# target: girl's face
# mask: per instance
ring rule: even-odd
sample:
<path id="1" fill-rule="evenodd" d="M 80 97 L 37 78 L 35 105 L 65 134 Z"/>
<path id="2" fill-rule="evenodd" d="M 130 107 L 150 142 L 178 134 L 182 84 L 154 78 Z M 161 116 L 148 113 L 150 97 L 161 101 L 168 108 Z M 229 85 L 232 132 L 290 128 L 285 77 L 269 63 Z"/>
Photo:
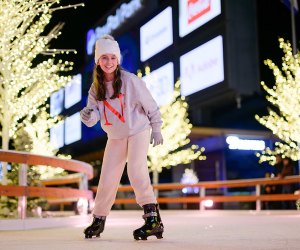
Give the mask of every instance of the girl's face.
<path id="1" fill-rule="evenodd" d="M 117 57 L 113 54 L 105 54 L 101 56 L 98 61 L 98 64 L 104 72 L 105 75 L 109 75 L 113 74 L 116 69 L 118 65 L 118 61 Z"/>

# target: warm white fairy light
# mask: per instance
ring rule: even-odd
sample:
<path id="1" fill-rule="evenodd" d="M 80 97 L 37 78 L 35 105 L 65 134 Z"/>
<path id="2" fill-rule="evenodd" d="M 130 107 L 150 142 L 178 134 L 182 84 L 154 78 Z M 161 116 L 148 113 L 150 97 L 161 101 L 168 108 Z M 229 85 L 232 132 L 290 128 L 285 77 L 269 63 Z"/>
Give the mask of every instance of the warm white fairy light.
<path id="1" fill-rule="evenodd" d="M 176 82 L 171 102 L 161 107 L 160 111 L 161 111 L 163 123 L 162 128 L 162 132 L 164 140 L 164 144 L 156 147 L 150 147 L 148 154 L 148 162 L 149 168 L 153 171 L 161 172 L 163 168 L 167 168 L 181 164 L 187 164 L 197 159 L 202 160 L 206 159 L 206 157 L 202 155 L 204 148 L 199 149 L 197 145 L 189 146 L 190 140 L 187 138 L 191 131 L 192 126 L 189 122 L 187 110 L 188 105 L 184 97 L 180 96 L 180 81 Z"/>
<path id="2" fill-rule="evenodd" d="M 284 53 L 284 57 L 282 59 L 282 68 L 280 69 L 270 60 L 266 60 L 265 63 L 273 72 L 275 79 L 275 83 L 274 87 L 270 88 L 263 82 L 261 84 L 268 94 L 267 99 L 270 103 L 276 107 L 276 111 L 269 109 L 267 116 L 260 117 L 256 114 L 256 119 L 263 125 L 272 131 L 281 141 L 276 143 L 274 149 L 268 148 L 260 154 L 256 154 L 260 157 L 260 162 L 268 161 L 273 165 L 275 162 L 275 155 L 279 154 L 292 159 L 293 160 L 300 160 L 300 150 L 299 146 L 300 142 L 300 62 L 299 58 L 300 54 L 293 55 L 291 45 L 282 39 L 279 39 L 280 45 Z"/>
<path id="3" fill-rule="evenodd" d="M 45 30 L 51 19 L 53 11 L 68 8 L 74 8 L 83 5 L 79 4 L 60 7 L 58 0 L 2 0 L 0 3 L 0 121 L 2 128 L 1 134 L 2 138 L 2 149 L 8 149 L 9 141 L 15 134 L 21 124 L 25 125 L 26 121 L 30 121 L 32 117 L 38 114 L 40 108 L 44 105 L 51 94 L 67 84 L 71 78 L 70 76 L 62 76 L 61 73 L 72 69 L 74 63 L 55 59 L 57 54 L 67 53 L 71 50 L 54 50 L 49 48 L 50 42 L 59 36 L 62 25 L 58 24 L 46 35 Z M 4 168 L 4 179 L 6 172 Z"/>
<path id="4" fill-rule="evenodd" d="M 35 154 L 43 155 L 48 156 L 52 156 L 56 154 L 58 150 L 54 146 L 50 141 L 50 137 L 49 132 L 50 128 L 57 124 L 62 119 L 58 116 L 52 118 L 47 111 L 47 105 L 39 110 L 39 112 L 36 116 L 36 118 L 33 122 L 28 116 L 22 123 L 18 124 L 17 132 L 13 135 L 14 146 L 16 150 L 24 151 L 28 151 Z M 40 174 L 40 179 L 45 179 L 52 178 L 59 175 L 66 174 L 63 168 L 55 168 L 47 166 L 33 166 L 32 169 Z M 63 158 L 71 158 L 66 156 Z"/>

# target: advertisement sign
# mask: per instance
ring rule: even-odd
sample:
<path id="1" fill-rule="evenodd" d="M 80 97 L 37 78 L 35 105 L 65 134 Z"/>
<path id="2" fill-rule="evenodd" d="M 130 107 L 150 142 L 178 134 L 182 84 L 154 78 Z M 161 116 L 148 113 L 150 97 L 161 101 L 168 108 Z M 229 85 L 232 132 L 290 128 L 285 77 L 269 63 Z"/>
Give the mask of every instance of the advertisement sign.
<path id="1" fill-rule="evenodd" d="M 76 74 L 72 79 L 65 87 L 65 95 L 64 106 L 66 109 L 69 108 L 80 101 L 81 101 L 81 96 L 82 75 L 80 74 Z"/>
<path id="2" fill-rule="evenodd" d="M 263 140 L 246 139 L 242 139 L 236 136 L 228 136 L 226 139 L 229 149 L 236 150 L 248 150 L 261 151 L 265 149 L 265 141 Z"/>
<path id="3" fill-rule="evenodd" d="M 94 52 L 94 46 L 96 42 L 96 40 L 102 37 L 103 35 L 110 34 L 116 29 L 121 26 L 124 22 L 126 22 L 128 18 L 132 17 L 136 12 L 142 8 L 142 1 L 140 0 L 131 0 L 130 2 L 126 3 L 122 3 L 121 5 L 116 11 L 114 15 L 110 15 L 107 17 L 106 24 L 102 26 L 99 26 L 94 29 L 90 29 L 87 33 L 86 42 L 86 49 L 87 55 L 92 55 Z"/>
<path id="4" fill-rule="evenodd" d="M 67 145 L 77 141 L 81 139 L 81 126 L 80 113 L 78 112 L 67 118 L 65 120 L 65 145 Z"/>
<path id="5" fill-rule="evenodd" d="M 58 149 L 64 146 L 64 122 L 62 121 L 55 125 L 51 128 L 50 129 L 50 143 L 55 147 L 53 148 Z"/>
<path id="6" fill-rule="evenodd" d="M 166 104 L 171 101 L 172 96 L 174 89 L 174 67 L 172 62 L 169 62 L 163 66 L 153 71 L 148 75 L 143 77 L 143 79 L 146 83 L 147 87 L 150 91 L 153 97 L 159 106 L 165 105 Z"/>
<path id="7" fill-rule="evenodd" d="M 221 14 L 221 0 L 179 0 L 179 33 L 180 37 L 183 37 L 201 26 L 220 14 Z"/>
<path id="8" fill-rule="evenodd" d="M 183 96 L 187 96 L 221 82 L 224 81 L 224 71 L 223 48 L 223 39 L 221 35 L 220 35 L 215 38 L 185 54 L 180 57 L 180 69 L 181 89 L 181 93 Z"/>
<path id="9" fill-rule="evenodd" d="M 64 90 L 62 87 L 61 89 L 57 91 L 52 94 L 51 93 L 50 100 L 50 115 L 53 117 L 59 114 L 63 111 L 64 97 Z"/>
<path id="10" fill-rule="evenodd" d="M 160 13 L 145 24 L 140 28 L 140 58 L 142 62 L 148 59 L 161 51 L 169 46 L 173 43 L 172 15 L 172 7 L 168 7 Z"/>

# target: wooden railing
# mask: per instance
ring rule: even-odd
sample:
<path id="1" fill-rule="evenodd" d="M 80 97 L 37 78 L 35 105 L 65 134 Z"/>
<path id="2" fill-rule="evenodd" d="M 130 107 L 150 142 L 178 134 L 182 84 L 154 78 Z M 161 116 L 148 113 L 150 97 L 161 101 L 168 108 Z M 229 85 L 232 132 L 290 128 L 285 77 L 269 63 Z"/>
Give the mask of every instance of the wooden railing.
<path id="1" fill-rule="evenodd" d="M 201 182 L 192 185 L 176 183 L 164 184 L 153 185 L 153 188 L 160 191 L 175 190 L 181 190 L 186 187 L 199 188 L 199 195 L 197 196 L 181 197 L 183 196 L 173 197 L 158 197 L 158 203 L 199 203 L 200 210 L 205 210 L 204 202 L 207 200 L 211 200 L 214 202 L 256 202 L 256 210 L 261 210 L 261 201 L 275 201 L 296 200 L 300 199 L 300 194 L 261 194 L 262 187 L 266 185 L 278 185 L 294 183 L 300 183 L 300 176 L 298 175 L 296 176 L 289 176 L 283 179 L 275 178 L 270 179 L 266 178 L 248 179 L 235 180 L 219 181 Z M 255 187 L 255 193 L 246 195 L 227 195 L 225 194 L 221 196 L 213 195 L 207 195 L 206 193 L 207 189 L 238 188 L 240 187 L 248 187 L 252 188 Z M 135 198 L 118 198 L 115 200 L 115 204 L 132 204 L 136 203 Z M 133 190 L 131 186 L 127 185 L 125 186 L 121 186 L 118 188 L 118 192 L 132 192 Z M 97 187 L 91 187 L 92 191 L 96 193 Z"/>
<path id="2" fill-rule="evenodd" d="M 52 157 L 36 155 L 23 152 L 0 150 L 0 161 L 16 163 L 20 163 L 19 182 L 19 186 L 14 186 L 10 185 L 4 186 L 0 186 L 0 195 L 9 196 L 18 196 L 19 200 L 18 209 L 20 218 L 25 218 L 26 212 L 26 197 L 46 197 L 50 199 L 59 199 L 66 200 L 76 198 L 93 199 L 93 192 L 96 192 L 97 187 L 91 187 L 92 191 L 88 189 L 88 179 L 93 178 L 93 170 L 92 166 L 86 163 L 74 160 L 69 160 Z M 296 176 L 290 176 L 283 179 L 274 178 L 270 179 L 264 178 L 221 181 L 200 182 L 194 185 L 175 183 L 154 185 L 153 188 L 159 191 L 180 190 L 186 187 L 199 188 L 199 195 L 191 196 L 187 197 L 182 195 L 178 195 L 178 197 L 158 197 L 158 203 L 199 203 L 200 210 L 205 210 L 204 201 L 211 200 L 214 202 L 256 202 L 256 210 L 261 210 L 261 201 L 268 201 L 293 200 L 300 200 L 300 194 L 260 194 L 264 185 L 280 185 L 294 183 L 300 183 L 300 175 Z M 67 184 L 74 183 L 79 183 L 79 189 L 70 188 L 44 187 L 33 187 L 27 186 L 27 169 L 29 165 L 44 165 L 54 167 L 60 167 L 77 173 L 55 179 L 43 180 L 42 183 L 46 186 Z M 251 188 L 255 187 L 255 192 L 247 195 L 232 195 L 228 192 L 224 192 L 223 196 L 211 195 L 206 194 L 208 189 L 244 188 Z M 136 203 L 135 198 L 117 198 L 114 204 L 131 204 Z M 131 186 L 120 186 L 117 192 L 132 192 L 133 190 Z M 183 194 L 181 191 L 177 194 Z"/>
<path id="3" fill-rule="evenodd" d="M 18 196 L 18 208 L 19 216 L 22 220 L 26 217 L 27 197 L 63 198 L 65 199 L 70 198 L 77 198 L 92 199 L 93 195 L 92 191 L 88 190 L 88 179 L 93 179 L 93 167 L 87 163 L 74 160 L 64 159 L 56 157 L 44 156 L 32 154 L 25 152 L 6 150 L 0 150 L 0 161 L 11 163 L 20 163 L 19 174 L 19 186 L 7 185 L 0 185 L 0 196 Z M 54 167 L 58 167 L 75 172 L 80 173 L 80 175 L 76 175 L 77 180 L 79 180 L 79 189 L 70 188 L 42 187 L 27 186 L 27 170 L 30 165 L 38 166 L 42 165 Z M 73 175 L 61 178 L 62 181 L 71 180 L 75 176 Z M 52 181 L 49 179 L 48 184 Z"/>

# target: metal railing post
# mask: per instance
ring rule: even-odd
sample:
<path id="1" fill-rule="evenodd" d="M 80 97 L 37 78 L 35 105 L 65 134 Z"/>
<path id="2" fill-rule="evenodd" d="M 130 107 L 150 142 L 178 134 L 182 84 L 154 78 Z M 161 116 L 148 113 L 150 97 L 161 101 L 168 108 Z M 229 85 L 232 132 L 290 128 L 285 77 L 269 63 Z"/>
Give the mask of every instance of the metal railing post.
<path id="1" fill-rule="evenodd" d="M 81 176 L 81 180 L 79 184 L 79 189 L 82 190 L 88 190 L 88 179 L 87 175 L 83 173 Z"/>
<path id="2" fill-rule="evenodd" d="M 80 210 L 79 214 L 82 214 L 87 215 L 88 213 L 88 203 L 89 203 L 88 199 L 84 198 L 81 198 L 81 201 L 83 202 L 77 203 L 77 207 L 78 206 L 82 207 L 77 209 Z M 88 178 L 87 174 L 83 173 L 81 176 L 81 179 L 79 185 L 79 189 L 82 190 L 88 190 Z"/>
<path id="3" fill-rule="evenodd" d="M 200 187 L 200 193 L 199 191 L 200 197 L 201 198 L 205 198 L 205 194 L 206 190 L 205 187 Z M 206 202 L 202 199 L 200 202 L 200 206 L 198 207 L 200 207 L 200 211 L 204 211 L 205 209 L 204 202 Z"/>
<path id="4" fill-rule="evenodd" d="M 262 200 L 258 199 L 256 201 L 256 211 L 261 211 L 261 201 Z M 256 195 L 257 197 L 260 196 L 261 192 L 261 189 L 259 184 L 257 184 L 256 187 Z"/>
<path id="5" fill-rule="evenodd" d="M 19 197 L 18 198 L 18 216 L 20 219 L 24 219 L 26 218 L 27 204 L 27 197 L 25 196 L 21 196 Z M 19 186 L 27 186 L 27 171 L 28 167 L 27 164 L 21 164 L 19 170 Z"/>

